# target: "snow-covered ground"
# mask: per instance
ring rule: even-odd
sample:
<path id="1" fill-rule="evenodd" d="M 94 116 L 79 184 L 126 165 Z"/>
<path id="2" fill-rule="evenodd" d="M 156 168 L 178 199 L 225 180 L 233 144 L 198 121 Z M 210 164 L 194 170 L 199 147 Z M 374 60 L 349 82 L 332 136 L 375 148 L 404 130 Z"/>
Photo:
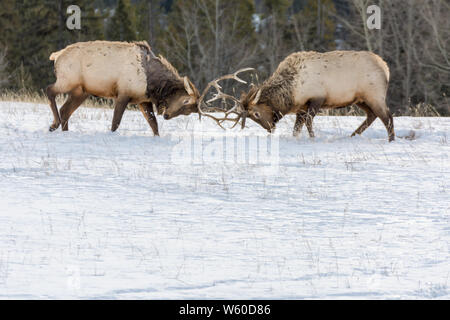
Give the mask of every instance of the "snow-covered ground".
<path id="1" fill-rule="evenodd" d="M 233 298 L 245 299 L 360 298 L 431 298 L 450 299 L 450 118 L 394 118 L 397 136 L 415 136 L 411 139 L 400 138 L 388 144 L 385 128 L 378 119 L 361 137 L 348 137 L 364 118 L 352 117 L 317 117 L 315 121 L 316 139 L 307 138 L 306 129 L 298 140 L 291 136 L 293 117 L 282 120 L 275 134 L 269 138 L 264 130 L 249 120 L 247 129 L 225 132 L 208 118 L 199 123 L 197 116 L 181 117 L 168 121 L 159 120 L 161 137 L 155 137 L 139 112 L 127 110 L 117 133 L 109 133 L 113 110 L 81 108 L 72 117 L 69 132 L 47 132 L 52 118 L 48 105 L 2 102 L 0 106 L 0 298 L 77 298 L 138 299 Z"/>

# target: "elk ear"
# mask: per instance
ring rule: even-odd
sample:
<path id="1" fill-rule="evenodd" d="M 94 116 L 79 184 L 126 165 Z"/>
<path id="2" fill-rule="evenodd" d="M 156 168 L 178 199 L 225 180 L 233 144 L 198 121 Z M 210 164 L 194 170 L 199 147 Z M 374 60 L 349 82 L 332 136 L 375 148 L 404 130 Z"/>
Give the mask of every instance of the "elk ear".
<path id="1" fill-rule="evenodd" d="M 194 96 L 195 95 L 189 80 L 187 76 L 185 76 L 184 79 L 184 85 L 185 89 L 190 96 Z"/>
<path id="2" fill-rule="evenodd" d="M 258 104 L 261 94 L 261 89 L 259 89 L 256 94 L 253 100 L 252 99 L 252 104 L 256 105 L 257 104 Z"/>

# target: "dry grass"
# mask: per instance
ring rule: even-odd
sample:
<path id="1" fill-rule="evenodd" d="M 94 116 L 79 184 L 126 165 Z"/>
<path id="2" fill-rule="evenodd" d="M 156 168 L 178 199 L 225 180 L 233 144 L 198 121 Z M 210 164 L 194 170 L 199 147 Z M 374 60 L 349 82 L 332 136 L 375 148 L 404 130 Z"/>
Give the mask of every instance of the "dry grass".
<path id="1" fill-rule="evenodd" d="M 349 106 L 351 107 L 345 107 L 333 109 L 324 109 L 319 112 L 319 115 L 328 116 L 364 116 L 366 115 L 364 111 L 358 107 L 354 105 Z"/>
<path id="2" fill-rule="evenodd" d="M 48 104 L 48 100 L 43 91 L 34 91 L 28 90 L 12 91 L 4 90 L 0 92 L 0 101 L 7 101 L 28 102 L 33 103 Z M 406 112 L 397 115 L 417 117 L 438 117 L 442 116 L 436 109 L 435 107 L 430 104 L 424 103 L 420 103 L 414 106 L 410 106 Z M 328 116 L 365 116 L 365 112 L 354 104 L 353 106 L 334 109 L 324 109 L 319 112 L 319 115 Z M 113 100 L 95 97 L 89 97 L 82 105 L 86 107 L 99 108 L 113 108 Z M 61 106 L 67 98 L 67 95 L 58 95 L 57 102 L 58 106 Z M 131 106 L 133 109 L 135 106 Z"/>
<path id="3" fill-rule="evenodd" d="M 440 117 L 441 115 L 436 109 L 435 107 L 429 104 L 425 103 L 420 103 L 414 106 L 410 106 L 406 113 L 404 114 L 405 116 L 420 117 Z"/>
<path id="4" fill-rule="evenodd" d="M 396 116 L 400 116 L 423 117 L 440 117 L 442 116 L 436 109 L 433 105 L 425 103 L 420 103 L 413 106 L 409 106 L 406 112 L 400 113 L 398 115 L 396 111 L 394 114 Z M 364 111 L 358 107 L 354 105 L 342 108 L 321 110 L 319 115 L 332 116 L 364 116 L 366 115 Z"/>
<path id="5" fill-rule="evenodd" d="M 5 90 L 0 93 L 0 101 L 9 101 L 24 102 L 44 104 L 48 104 L 48 100 L 46 96 L 43 91 L 27 91 L 29 90 L 11 91 Z M 113 108 L 113 101 L 110 99 L 106 99 L 94 97 L 89 97 L 83 104 L 84 107 L 101 108 Z M 62 106 L 67 98 L 67 95 L 59 95 L 56 100 L 58 106 Z"/>

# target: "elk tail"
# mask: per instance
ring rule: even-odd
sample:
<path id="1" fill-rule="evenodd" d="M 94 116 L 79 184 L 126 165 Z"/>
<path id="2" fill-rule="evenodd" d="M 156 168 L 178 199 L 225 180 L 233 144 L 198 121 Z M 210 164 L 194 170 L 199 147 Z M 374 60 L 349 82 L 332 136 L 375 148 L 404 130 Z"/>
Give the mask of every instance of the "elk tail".
<path id="1" fill-rule="evenodd" d="M 49 56 L 49 60 L 54 61 L 56 61 L 60 55 L 64 52 L 64 49 L 61 50 L 56 52 L 51 53 L 50 58 Z"/>

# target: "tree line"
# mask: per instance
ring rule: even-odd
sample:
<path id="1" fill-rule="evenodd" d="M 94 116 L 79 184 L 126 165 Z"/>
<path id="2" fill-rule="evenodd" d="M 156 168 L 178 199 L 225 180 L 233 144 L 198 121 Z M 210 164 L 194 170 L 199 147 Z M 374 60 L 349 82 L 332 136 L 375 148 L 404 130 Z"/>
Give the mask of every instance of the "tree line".
<path id="1" fill-rule="evenodd" d="M 450 115 L 450 104 L 448 98 L 450 94 L 450 0 L 236 0 L 11 0 L 2 0 L 0 10 L 0 88 L 11 90 L 41 90 L 54 81 L 52 62 L 48 58 L 50 53 L 77 41 L 102 40 L 127 41 L 147 40 L 156 53 L 164 55 L 182 74 L 188 74 L 199 88 L 203 88 L 211 79 L 247 66 L 256 68 L 261 81 L 270 75 L 287 55 L 295 51 L 366 50 L 375 52 L 388 62 L 391 72 L 391 80 L 388 95 L 389 106 L 395 114 L 410 114 L 411 110 L 428 106 L 441 115 Z M 81 8 L 81 30 L 70 30 L 66 27 L 67 7 L 74 3 Z M 381 29 L 370 30 L 366 22 L 369 17 L 367 7 L 374 4 L 381 8 Z"/>

